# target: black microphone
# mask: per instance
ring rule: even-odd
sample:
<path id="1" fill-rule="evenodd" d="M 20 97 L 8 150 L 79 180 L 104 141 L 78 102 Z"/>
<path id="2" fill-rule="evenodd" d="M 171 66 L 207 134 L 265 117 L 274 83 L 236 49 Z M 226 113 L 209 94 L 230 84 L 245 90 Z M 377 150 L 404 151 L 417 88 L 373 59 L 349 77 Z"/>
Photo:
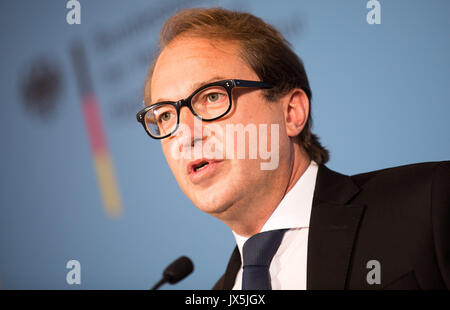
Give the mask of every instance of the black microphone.
<path id="1" fill-rule="evenodd" d="M 174 284 L 180 281 L 189 275 L 193 271 L 194 267 L 192 260 L 185 256 L 182 256 L 173 262 L 164 270 L 162 279 L 156 284 L 155 284 L 151 290 L 157 290 L 161 286 L 166 283 Z"/>

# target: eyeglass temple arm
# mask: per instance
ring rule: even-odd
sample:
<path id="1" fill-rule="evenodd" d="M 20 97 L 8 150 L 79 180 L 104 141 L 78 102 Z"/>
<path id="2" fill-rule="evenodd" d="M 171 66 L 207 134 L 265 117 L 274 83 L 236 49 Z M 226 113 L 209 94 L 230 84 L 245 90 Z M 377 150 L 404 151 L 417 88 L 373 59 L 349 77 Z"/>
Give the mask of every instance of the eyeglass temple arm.
<path id="1" fill-rule="evenodd" d="M 239 80 L 234 80 L 235 85 L 238 87 L 252 87 L 265 88 L 269 88 L 274 87 L 270 84 L 265 82 L 257 81 Z"/>

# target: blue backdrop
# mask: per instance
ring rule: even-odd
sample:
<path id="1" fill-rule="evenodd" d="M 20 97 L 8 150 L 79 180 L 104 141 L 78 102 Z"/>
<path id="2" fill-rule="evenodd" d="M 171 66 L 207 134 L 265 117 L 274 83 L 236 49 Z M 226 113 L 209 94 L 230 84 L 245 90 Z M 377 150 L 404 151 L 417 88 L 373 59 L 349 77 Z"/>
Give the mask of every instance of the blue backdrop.
<path id="1" fill-rule="evenodd" d="M 381 25 L 368 25 L 366 0 L 342 1 L 309 0 L 299 1 L 209 1 L 81 0 L 81 25 L 69 25 L 66 21 L 66 1 L 0 1 L 0 28 L 1 48 L 0 95 L 1 101 L 0 124 L 1 149 L 0 172 L 0 287 L 4 289 L 146 289 L 158 280 L 166 264 L 183 254 L 193 258 L 195 269 L 194 274 L 170 289 L 209 289 L 223 272 L 234 245 L 232 233 L 224 224 L 196 209 L 180 190 L 165 161 L 158 142 L 152 141 L 135 120 L 135 114 L 141 107 L 143 85 L 152 53 L 155 49 L 159 29 L 167 17 L 185 6 L 219 6 L 249 11 L 278 27 L 285 35 L 304 61 L 313 92 L 312 110 L 315 130 L 331 153 L 330 168 L 350 174 L 417 162 L 450 159 L 450 102 L 449 74 L 450 62 L 449 17 L 450 1 L 381 0 Z M 74 41 L 85 48 L 92 88 L 97 96 L 123 210 L 119 216 L 109 216 L 103 204 L 89 139 L 82 112 L 80 94 L 70 51 Z M 68 285 L 66 263 L 73 258 L 81 263 L 81 285 Z"/>

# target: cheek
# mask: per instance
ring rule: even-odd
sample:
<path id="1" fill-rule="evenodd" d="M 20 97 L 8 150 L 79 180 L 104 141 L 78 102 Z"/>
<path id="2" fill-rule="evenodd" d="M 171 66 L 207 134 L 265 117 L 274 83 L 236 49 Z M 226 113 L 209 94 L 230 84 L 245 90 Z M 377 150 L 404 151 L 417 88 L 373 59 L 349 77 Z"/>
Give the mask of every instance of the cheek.
<path id="1" fill-rule="evenodd" d="M 177 160 L 173 155 L 173 150 L 172 150 L 174 146 L 173 143 L 167 142 L 162 142 L 161 144 L 163 153 L 170 168 L 175 176 L 176 176 L 177 170 L 176 168 Z"/>

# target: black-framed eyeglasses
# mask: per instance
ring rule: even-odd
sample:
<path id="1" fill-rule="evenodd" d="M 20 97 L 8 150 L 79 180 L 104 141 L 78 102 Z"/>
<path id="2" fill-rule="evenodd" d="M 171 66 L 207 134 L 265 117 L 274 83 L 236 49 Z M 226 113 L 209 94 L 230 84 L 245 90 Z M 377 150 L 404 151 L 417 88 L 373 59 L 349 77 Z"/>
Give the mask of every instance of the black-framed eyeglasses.
<path id="1" fill-rule="evenodd" d="M 186 105 L 195 116 L 203 121 L 214 121 L 226 115 L 230 110 L 232 106 L 232 89 L 236 87 L 257 88 L 265 89 L 272 88 L 272 85 L 261 81 L 251 81 L 245 80 L 232 79 L 218 81 L 204 85 L 197 89 L 189 97 L 180 100 L 176 102 L 170 101 L 159 102 L 148 106 L 144 108 L 136 114 L 137 121 L 141 123 L 149 136 L 155 139 L 162 139 L 171 136 L 179 128 L 180 108 Z"/>

